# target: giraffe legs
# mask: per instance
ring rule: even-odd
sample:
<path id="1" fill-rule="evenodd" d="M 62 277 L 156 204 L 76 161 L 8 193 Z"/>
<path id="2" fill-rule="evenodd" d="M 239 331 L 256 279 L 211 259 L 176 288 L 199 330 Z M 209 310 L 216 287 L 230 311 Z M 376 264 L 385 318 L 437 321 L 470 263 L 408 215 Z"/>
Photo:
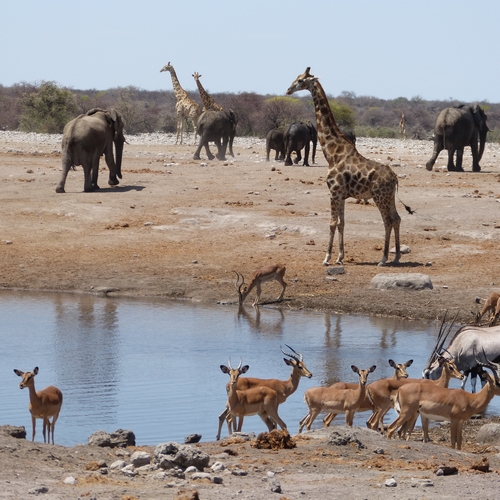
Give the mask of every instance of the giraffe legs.
<path id="1" fill-rule="evenodd" d="M 335 233 L 338 225 L 339 231 L 339 254 L 335 264 L 339 264 L 342 265 L 344 256 L 344 206 L 345 200 L 339 200 L 332 195 L 331 200 L 331 212 L 330 231 L 329 242 L 326 255 L 322 265 L 329 266 L 332 252 Z"/>
<path id="2" fill-rule="evenodd" d="M 378 265 L 383 267 L 387 262 L 389 254 L 390 238 L 392 230 L 394 230 L 395 245 L 396 253 L 393 263 L 398 264 L 401 256 L 400 245 L 400 223 L 401 219 L 396 209 L 394 200 L 389 211 L 383 211 L 379 209 L 381 213 L 385 228 L 385 236 L 384 251 L 382 259 Z M 373 201 L 377 203 L 377 199 Z"/>

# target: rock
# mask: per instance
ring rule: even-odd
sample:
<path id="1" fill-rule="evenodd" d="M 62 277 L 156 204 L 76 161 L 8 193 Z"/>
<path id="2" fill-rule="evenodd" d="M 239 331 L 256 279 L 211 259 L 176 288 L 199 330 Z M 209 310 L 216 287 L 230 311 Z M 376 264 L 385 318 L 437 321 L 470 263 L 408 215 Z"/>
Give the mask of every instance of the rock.
<path id="1" fill-rule="evenodd" d="M 199 479 L 207 479 L 211 481 L 211 475 L 208 473 L 200 472 L 196 472 L 190 477 L 194 480 Z"/>
<path id="2" fill-rule="evenodd" d="M 476 439 L 476 443 L 483 444 L 496 445 L 500 444 L 500 424 L 490 423 L 491 424 L 486 424 L 481 427 L 478 432 Z"/>
<path id="3" fill-rule="evenodd" d="M 142 466 L 150 464 L 151 459 L 149 453 L 141 451 L 137 451 L 132 454 L 131 459 L 132 464 L 136 467 L 142 467 Z"/>
<path id="4" fill-rule="evenodd" d="M 110 465 L 110 469 L 121 469 L 125 467 L 126 466 L 126 462 L 122 460 L 119 460 L 114 462 Z"/>
<path id="5" fill-rule="evenodd" d="M 273 480 L 270 484 L 270 488 L 271 492 L 276 493 L 282 493 L 282 491 L 281 486 L 279 482 L 275 480 Z"/>
<path id="6" fill-rule="evenodd" d="M 190 444 L 197 443 L 201 440 L 202 436 L 203 435 L 197 434 L 193 434 L 186 436 L 184 442 L 186 444 Z"/>
<path id="7" fill-rule="evenodd" d="M 69 476 L 65 478 L 63 482 L 65 484 L 75 485 L 77 482 L 76 478 L 73 477 L 73 476 Z"/>
<path id="8" fill-rule="evenodd" d="M 406 245 L 400 245 L 400 253 L 403 254 L 407 254 L 411 253 L 411 248 Z M 390 250 L 391 255 L 396 253 L 396 249 L 395 247 Z"/>
<path id="9" fill-rule="evenodd" d="M 155 447 L 153 461 L 157 463 L 164 469 L 170 469 L 174 467 L 181 467 L 185 469 L 190 466 L 194 466 L 201 471 L 208 466 L 210 459 L 209 455 L 196 449 L 193 447 L 188 445 L 184 445 L 174 442 L 161 443 Z"/>
<path id="10" fill-rule="evenodd" d="M 397 481 L 393 478 L 391 478 L 385 481 L 385 486 L 388 487 L 396 487 L 397 485 Z"/>
<path id="11" fill-rule="evenodd" d="M 36 495 L 48 493 L 48 488 L 44 486 L 41 486 L 33 488 L 29 490 L 28 489 L 28 494 L 32 495 Z"/>
<path id="12" fill-rule="evenodd" d="M 342 274 L 346 273 L 345 272 L 344 266 L 333 266 L 327 268 L 327 274 L 330 276 Z"/>
<path id="13" fill-rule="evenodd" d="M 125 475 L 129 477 L 133 477 L 137 475 L 137 473 L 135 470 L 134 466 L 131 464 L 127 465 L 123 468 L 119 470 Z"/>
<path id="14" fill-rule="evenodd" d="M 411 481 L 411 486 L 414 487 L 433 487 L 434 483 L 429 479 L 416 478 L 412 478 Z"/>
<path id="15" fill-rule="evenodd" d="M 24 426 L 20 426 L 20 427 L 8 425 L 2 425 L 4 426 L 0 426 L 0 432 L 2 432 L 2 434 L 6 434 L 12 437 L 20 439 L 26 439 L 26 431 Z"/>
<path id="16" fill-rule="evenodd" d="M 349 444 L 353 443 L 357 445 L 358 449 L 363 449 L 367 447 L 362 443 L 357 437 L 355 433 L 348 431 L 343 434 L 337 431 L 333 431 L 330 436 L 329 441 L 328 439 L 328 444 L 336 446 L 345 446 Z"/>
<path id="17" fill-rule="evenodd" d="M 397 290 L 395 289 L 416 290 L 433 289 L 433 286 L 430 277 L 427 275 L 416 273 L 379 273 L 371 281 L 370 288 L 378 289 Z"/>
<path id="18" fill-rule="evenodd" d="M 103 447 L 120 447 L 124 448 L 128 446 L 135 446 L 135 436 L 133 432 L 125 430 L 119 429 L 114 432 L 110 434 L 102 430 L 96 432 L 89 436 L 88 440 L 88 444 Z"/>
<path id="19" fill-rule="evenodd" d="M 226 465 L 221 462 L 216 462 L 212 465 L 211 470 L 214 472 L 218 471 L 222 471 L 226 469 Z"/>
<path id="20" fill-rule="evenodd" d="M 481 461 L 473 463 L 471 466 L 471 470 L 475 470 L 481 472 L 490 472 L 490 466 L 489 461 L 487 457 L 482 457 Z"/>
<path id="21" fill-rule="evenodd" d="M 435 471 L 435 474 L 439 476 L 444 476 L 458 474 L 458 470 L 457 467 L 451 466 L 446 466 L 442 465 L 442 466 L 437 467 Z"/>

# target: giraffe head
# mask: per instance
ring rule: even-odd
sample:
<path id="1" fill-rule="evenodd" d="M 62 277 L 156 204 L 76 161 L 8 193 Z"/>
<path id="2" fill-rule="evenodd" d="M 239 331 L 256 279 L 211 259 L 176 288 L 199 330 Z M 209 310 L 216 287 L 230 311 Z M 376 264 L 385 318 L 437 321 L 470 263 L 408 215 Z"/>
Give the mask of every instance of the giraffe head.
<path id="1" fill-rule="evenodd" d="M 297 77 L 296 79 L 288 89 L 286 93 L 287 95 L 291 95 L 295 92 L 302 90 L 310 90 L 314 82 L 315 82 L 320 78 L 313 76 L 310 72 L 310 67 L 307 67 L 305 72 Z"/>
<path id="2" fill-rule="evenodd" d="M 169 61 L 168 64 L 163 67 L 160 71 L 160 72 L 169 71 L 173 70 L 173 65 L 172 67 Z"/>
<path id="3" fill-rule="evenodd" d="M 199 79 L 202 75 L 198 74 L 200 73 L 194 72 L 196 73 L 192 73 L 194 74 L 192 75 L 197 82 Z"/>

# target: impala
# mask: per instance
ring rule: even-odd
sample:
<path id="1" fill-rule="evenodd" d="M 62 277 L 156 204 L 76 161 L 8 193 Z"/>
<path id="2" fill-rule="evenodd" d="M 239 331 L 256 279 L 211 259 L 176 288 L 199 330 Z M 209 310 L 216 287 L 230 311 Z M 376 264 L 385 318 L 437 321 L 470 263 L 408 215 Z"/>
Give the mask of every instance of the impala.
<path id="1" fill-rule="evenodd" d="M 278 393 L 269 387 L 264 386 L 260 386 L 244 390 L 237 390 L 237 381 L 240 375 L 247 372 L 249 365 L 242 366 L 241 359 L 238 368 L 232 368 L 229 359 L 228 366 L 220 365 L 221 372 L 228 374 L 230 378 L 228 394 L 228 405 L 229 411 L 234 418 L 237 416 L 243 417 L 247 415 L 253 415 L 258 414 L 267 425 L 268 417 L 275 425 L 279 425 L 284 430 L 286 430 L 286 425 L 281 419 L 278 414 Z"/>
<path id="2" fill-rule="evenodd" d="M 479 325 L 483 316 L 488 311 L 490 315 L 488 323 L 488 326 L 494 326 L 500 315 L 500 294 L 496 292 L 492 292 L 487 299 L 480 299 L 478 296 L 476 299 L 476 303 L 480 303 L 481 300 L 484 300 L 484 304 L 480 312 L 476 316 L 476 324 Z"/>
<path id="3" fill-rule="evenodd" d="M 413 362 L 413 360 L 409 360 L 403 364 L 396 363 L 391 359 L 389 359 L 389 365 L 394 368 L 394 373 L 392 378 L 396 380 L 408 378 L 408 374 L 406 370 Z M 365 398 L 356 411 L 360 412 L 374 409 L 373 404 L 367 394 L 365 394 Z M 331 385 L 332 388 L 345 389 L 356 389 L 358 384 L 352 383 L 337 382 L 337 383 Z M 329 413 L 323 420 L 325 428 L 329 426 L 337 414 Z M 367 388 L 369 388 L 371 384 L 368 384 Z"/>
<path id="4" fill-rule="evenodd" d="M 351 365 L 351 369 L 359 375 L 359 382 L 356 389 L 340 389 L 329 387 L 317 387 L 308 389 L 304 395 L 304 399 L 309 408 L 308 414 L 300 421 L 298 433 L 301 433 L 304 426 L 309 430 L 316 417 L 323 411 L 327 411 L 333 414 L 333 418 L 340 413 L 345 413 L 346 425 L 352 426 L 354 414 L 364 400 L 366 391 L 366 384 L 369 373 L 372 373 L 377 366 L 373 365 L 367 370 L 359 370 L 355 365 Z"/>
<path id="5" fill-rule="evenodd" d="M 492 370 L 493 376 L 487 372 L 483 372 L 487 382 L 480 392 L 473 394 L 460 389 L 449 389 L 440 387 L 430 381 L 422 381 L 418 383 L 405 385 L 399 389 L 396 398 L 396 403 L 400 411 L 398 418 L 389 425 L 387 437 L 391 438 L 395 431 L 406 422 L 414 418 L 417 413 L 430 419 L 450 421 L 451 444 L 452 448 L 461 449 L 463 423 L 471 418 L 474 414 L 483 412 L 495 395 L 500 395 L 500 365 L 492 362 L 486 358 L 486 364 L 476 359 L 478 365 L 487 367 Z M 424 440 L 428 440 L 428 436 L 424 436 Z"/>
<path id="6" fill-rule="evenodd" d="M 303 361 L 303 355 L 295 350 L 287 344 L 284 345 L 294 353 L 285 352 L 280 345 L 282 353 L 290 359 L 284 358 L 283 360 L 287 365 L 292 367 L 292 372 L 290 376 L 287 380 L 270 379 L 264 379 L 248 377 L 242 377 L 237 379 L 237 390 L 244 390 L 261 386 L 265 386 L 274 390 L 278 396 L 278 404 L 284 403 L 289 396 L 295 392 L 298 387 L 301 377 L 311 378 L 312 374 L 307 368 Z M 216 439 L 219 440 L 223 423 L 228 420 L 228 430 L 231 435 L 231 420 L 232 420 L 233 430 L 241 431 L 244 416 L 240 416 L 238 425 L 237 427 L 234 419 L 228 419 L 230 416 L 229 408 L 226 408 L 219 417 L 219 425 Z M 269 421 L 265 421 L 270 431 L 275 427 L 273 423 Z M 225 387 L 228 391 L 229 384 Z"/>
<path id="7" fill-rule="evenodd" d="M 238 292 L 239 300 L 239 305 L 242 305 L 245 300 L 254 287 L 256 287 L 257 291 L 256 297 L 252 305 L 256 306 L 259 304 L 261 292 L 261 286 L 263 282 L 274 280 L 281 284 L 282 288 L 281 293 L 277 299 L 278 302 L 281 302 L 283 298 L 287 284 L 283 279 L 286 269 L 285 265 L 279 264 L 269 265 L 254 272 L 252 276 L 249 284 L 242 289 L 242 288 L 245 283 L 244 276 L 240 273 L 233 271 L 237 276 L 235 286 Z"/>
<path id="8" fill-rule="evenodd" d="M 28 407 L 32 417 L 32 441 L 34 441 L 36 430 L 36 418 L 43 419 L 43 431 L 44 443 L 47 442 L 46 435 L 46 429 L 48 429 L 48 441 L 50 445 L 50 437 L 52 434 L 52 444 L 54 444 L 54 428 L 59 415 L 63 400 L 63 396 L 60 390 L 53 386 L 49 386 L 40 391 L 35 391 L 35 385 L 34 378 L 38 373 L 38 366 L 31 372 L 23 372 L 14 368 L 14 371 L 22 380 L 19 385 L 20 389 L 28 388 L 29 392 L 30 402 Z M 50 417 L 52 417 L 52 422 L 49 421 Z"/>
<path id="9" fill-rule="evenodd" d="M 399 389 L 406 384 L 423 382 L 423 379 L 416 379 L 406 378 L 404 379 L 382 379 L 371 383 L 368 388 L 368 396 L 373 404 L 374 410 L 372 415 L 367 422 L 367 426 L 374 430 L 383 429 L 383 419 L 388 410 L 393 406 L 393 401 Z M 451 378 L 455 378 L 462 379 L 464 375 L 457 370 L 454 360 L 445 358 L 442 356 L 438 356 L 439 363 L 442 368 L 441 376 L 438 380 L 431 382 L 442 387 L 447 387 Z"/>

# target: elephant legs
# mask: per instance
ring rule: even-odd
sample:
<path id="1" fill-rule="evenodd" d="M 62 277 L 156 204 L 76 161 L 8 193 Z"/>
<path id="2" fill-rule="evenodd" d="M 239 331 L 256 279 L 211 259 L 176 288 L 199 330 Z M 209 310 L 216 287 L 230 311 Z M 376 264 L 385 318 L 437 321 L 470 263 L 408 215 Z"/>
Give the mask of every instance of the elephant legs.
<path id="1" fill-rule="evenodd" d="M 310 146 L 309 142 L 307 142 L 305 146 L 305 149 L 303 166 L 309 166 L 308 159 L 309 158 Z"/>
<path id="2" fill-rule="evenodd" d="M 117 167 L 114 160 L 112 152 L 105 152 L 105 160 L 109 170 L 109 178 L 108 183 L 111 187 L 119 184 L 117 177 Z M 98 168 L 97 166 L 97 171 L 95 175 L 95 185 L 98 190 L 97 182 Z"/>
<path id="3" fill-rule="evenodd" d="M 436 136 L 435 141 L 434 148 L 432 156 L 428 162 L 426 164 L 426 170 L 431 171 L 441 151 L 444 149 L 443 140 L 442 136 Z"/>
<path id="4" fill-rule="evenodd" d="M 72 166 L 72 163 L 66 152 L 63 152 L 62 173 L 60 180 L 56 188 L 56 193 L 65 193 L 65 184 L 67 176 L 69 171 Z"/>
<path id="5" fill-rule="evenodd" d="M 226 160 L 225 154 L 227 149 L 228 139 L 227 137 L 224 137 L 221 146 L 220 139 L 216 144 L 218 149 L 217 158 L 222 161 Z"/>
<path id="6" fill-rule="evenodd" d="M 209 160 L 213 160 L 215 157 L 211 152 L 208 145 L 208 141 L 205 141 L 202 136 L 201 138 L 200 136 L 200 141 L 198 147 L 193 156 L 194 161 L 195 160 L 200 160 L 200 154 L 202 147 L 205 147 L 205 149 L 207 156 Z"/>

